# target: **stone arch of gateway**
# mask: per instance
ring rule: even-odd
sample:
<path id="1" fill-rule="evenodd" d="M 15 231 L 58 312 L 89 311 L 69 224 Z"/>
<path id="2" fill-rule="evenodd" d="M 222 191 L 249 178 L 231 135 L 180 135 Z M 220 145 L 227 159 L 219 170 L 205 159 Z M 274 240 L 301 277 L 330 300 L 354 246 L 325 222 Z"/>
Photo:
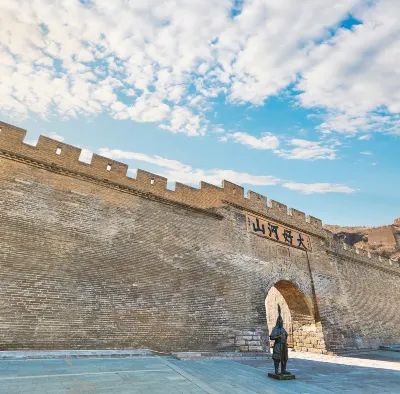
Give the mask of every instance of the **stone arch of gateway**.
<path id="1" fill-rule="evenodd" d="M 42 136 L 35 147 L 24 143 L 25 130 L 0 121 L 0 349 L 146 348 L 162 351 L 265 351 L 268 346 L 268 333 L 276 319 L 276 302 L 282 301 L 284 317 L 290 324 L 292 346 L 317 353 L 334 352 L 347 349 L 373 348 L 384 343 L 400 343 L 400 267 L 397 263 L 335 241 L 331 233 L 324 229 L 320 220 L 280 203 L 250 191 L 244 196 L 243 188 L 225 180 L 220 188 L 203 182 L 198 189 L 177 183 L 174 190 L 169 190 L 165 178 L 138 169 L 136 178 L 126 177 L 127 165 L 94 154 L 90 165 L 79 161 L 80 149 Z"/>
<path id="2" fill-rule="evenodd" d="M 282 309 L 282 315 L 284 319 L 284 327 L 289 334 L 288 341 L 289 347 L 299 350 L 322 353 L 326 350 L 322 328 L 318 313 L 314 308 L 312 294 L 310 298 L 299 288 L 297 284 L 287 280 L 280 280 L 269 289 L 265 302 L 268 332 L 271 332 L 276 323 L 278 315 L 277 308 L 278 303 Z"/>

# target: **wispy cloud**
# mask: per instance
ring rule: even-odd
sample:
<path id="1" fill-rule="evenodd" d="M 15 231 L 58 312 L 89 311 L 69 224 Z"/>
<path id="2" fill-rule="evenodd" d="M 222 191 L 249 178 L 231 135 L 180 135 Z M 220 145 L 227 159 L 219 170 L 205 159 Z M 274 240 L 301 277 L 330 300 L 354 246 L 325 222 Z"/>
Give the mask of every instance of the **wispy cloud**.
<path id="1" fill-rule="evenodd" d="M 231 133 L 224 136 L 219 139 L 222 141 L 226 141 L 231 138 L 235 142 L 256 149 L 264 150 L 277 149 L 280 143 L 278 137 L 270 133 L 263 133 L 261 137 L 258 138 L 247 133 L 241 132 L 234 132 L 236 133 Z"/>
<path id="2" fill-rule="evenodd" d="M 360 2 L 351 15 L 362 23 L 351 29 L 341 28 L 333 35 L 319 45 L 314 46 L 310 54 L 310 64 L 301 75 L 301 79 L 296 88 L 303 92 L 298 96 L 301 106 L 327 110 L 319 130 L 325 132 L 332 131 L 354 136 L 360 133 L 365 134 L 359 139 L 367 141 L 369 135 L 376 132 L 400 135 L 400 95 L 400 82 L 397 65 L 400 60 L 400 41 L 396 39 L 400 32 L 400 27 L 395 21 L 396 0 L 383 0 L 376 2 Z"/>
<path id="3" fill-rule="evenodd" d="M 308 184 L 284 181 L 272 175 L 254 175 L 244 172 L 238 172 L 228 169 L 210 169 L 206 170 L 192 167 L 175 160 L 167 159 L 156 155 L 152 156 L 141 153 L 118 150 L 111 150 L 107 148 L 101 148 L 100 154 L 115 160 L 133 160 L 148 163 L 160 167 L 159 174 L 167 178 L 171 182 L 179 182 L 191 185 L 198 185 L 201 180 L 219 186 L 224 179 L 240 185 L 266 186 L 273 185 L 280 185 L 286 188 L 299 191 L 307 194 L 318 193 L 329 193 L 333 192 L 340 193 L 352 193 L 356 191 L 346 186 L 327 183 L 318 183 Z M 129 172 L 136 172 L 136 169 L 130 169 Z"/>
<path id="4" fill-rule="evenodd" d="M 202 181 L 217 185 L 220 185 L 223 179 L 229 180 L 234 183 L 246 185 L 256 185 L 260 186 L 275 185 L 281 180 L 273 176 L 252 175 L 247 173 L 221 169 L 212 169 L 206 170 L 193 168 L 178 161 L 164 158 L 157 156 L 150 156 L 145 154 L 133 152 L 127 152 L 119 150 L 110 150 L 106 148 L 102 148 L 99 154 L 117 160 L 126 159 L 139 161 L 153 164 L 162 168 L 160 175 L 167 177 L 170 182 L 179 182 L 192 185 L 197 185 Z"/>
<path id="5" fill-rule="evenodd" d="M 347 194 L 356 192 L 356 190 L 352 188 L 342 185 L 338 184 L 322 183 L 315 183 L 311 184 L 301 183 L 288 182 L 281 185 L 288 189 L 292 190 L 299 191 L 305 194 L 322 193 L 345 193 Z"/>
<path id="6" fill-rule="evenodd" d="M 220 141 L 225 142 L 232 139 L 235 142 L 249 147 L 253 149 L 264 150 L 273 150 L 274 153 L 285 159 L 302 160 L 312 160 L 325 159 L 332 160 L 336 159 L 337 147 L 342 144 L 336 139 L 332 138 L 324 142 L 318 141 L 312 141 L 301 139 L 290 139 L 288 140 L 282 137 L 281 138 L 271 133 L 265 133 L 259 138 L 256 137 L 244 132 L 237 132 L 235 133 L 230 133 L 219 138 Z M 282 145 L 287 148 L 277 148 Z"/>
<path id="7" fill-rule="evenodd" d="M 372 155 L 372 152 L 368 151 L 363 151 L 361 152 L 360 153 L 360 154 L 365 155 Z"/>
<path id="8" fill-rule="evenodd" d="M 58 141 L 63 142 L 65 139 L 62 135 L 58 134 L 55 132 L 51 132 L 47 133 L 47 136 L 53 139 Z"/>
<path id="9" fill-rule="evenodd" d="M 336 157 L 336 151 L 335 144 L 325 145 L 322 142 L 310 141 L 302 139 L 293 139 L 287 142 L 290 145 L 294 147 L 290 149 L 276 150 L 275 152 L 280 156 L 287 159 L 300 160 L 314 160 L 323 159 L 334 160 Z"/>
<path id="10" fill-rule="evenodd" d="M 158 166 L 167 168 L 173 170 L 190 170 L 191 167 L 183 164 L 178 161 L 169 159 L 163 158 L 157 155 L 151 156 L 141 153 L 125 151 L 120 150 L 116 149 L 111 150 L 107 148 L 100 148 L 100 154 L 106 157 L 110 158 L 114 160 L 124 160 L 122 159 L 131 160 L 135 160 L 157 165 Z"/>
<path id="11" fill-rule="evenodd" d="M 135 1 L 115 0 L 109 3 L 99 0 L 58 2 L 21 0 L 1 2 L 0 69 L 0 110 L 8 116 L 26 117 L 35 114 L 45 118 L 54 115 L 63 118 L 90 117 L 105 113 L 117 119 L 129 119 L 139 122 L 157 122 L 164 130 L 193 136 L 205 134 L 211 124 L 207 114 L 219 97 L 229 103 L 261 105 L 270 97 L 288 93 L 286 88 L 293 85 L 301 94 L 296 96 L 303 107 L 327 111 L 318 129 L 324 133 L 334 131 L 348 135 L 378 132 L 400 134 L 400 80 L 396 72 L 399 59 L 399 40 L 387 39 L 399 35 L 399 24 L 393 21 L 397 0 L 382 0 L 373 4 L 356 0 L 336 0 L 334 8 L 319 0 L 302 1 L 288 0 L 283 2 L 248 0 L 241 5 L 240 15 L 232 19 L 233 0 L 180 0 L 170 3 L 160 0 Z M 242 133 L 231 137 L 258 149 L 267 149 L 278 142 L 269 136 L 255 141 Z M 351 13 L 362 23 L 351 30 L 337 27 Z M 326 151 L 318 158 L 330 156 Z"/>

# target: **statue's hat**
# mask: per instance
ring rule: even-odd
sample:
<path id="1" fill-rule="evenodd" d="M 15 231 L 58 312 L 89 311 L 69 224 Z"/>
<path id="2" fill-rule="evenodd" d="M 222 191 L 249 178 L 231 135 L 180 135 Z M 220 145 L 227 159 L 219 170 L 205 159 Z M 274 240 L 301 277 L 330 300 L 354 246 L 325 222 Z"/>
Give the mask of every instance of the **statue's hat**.
<path id="1" fill-rule="evenodd" d="M 281 308 L 279 304 L 278 305 L 278 317 L 276 323 L 277 326 L 281 320 L 283 323 L 283 319 L 281 315 Z"/>

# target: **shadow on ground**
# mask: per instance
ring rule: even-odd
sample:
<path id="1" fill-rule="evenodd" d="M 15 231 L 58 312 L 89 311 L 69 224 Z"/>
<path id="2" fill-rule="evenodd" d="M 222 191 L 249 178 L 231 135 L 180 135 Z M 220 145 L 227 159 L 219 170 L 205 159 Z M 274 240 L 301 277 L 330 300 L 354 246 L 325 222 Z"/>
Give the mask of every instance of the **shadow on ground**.
<path id="1" fill-rule="evenodd" d="M 301 353 L 294 354 L 290 352 L 289 357 L 292 356 L 288 364 L 288 370 L 295 374 L 297 379 L 314 387 L 321 388 L 336 393 L 395 393 L 400 394 L 400 353 L 385 351 L 373 351 L 362 353 L 354 354 L 338 357 L 320 356 Z M 243 360 L 238 363 L 262 370 L 273 370 L 272 361 Z"/>
<path id="2" fill-rule="evenodd" d="M 372 352 L 367 360 L 365 354 L 354 357 L 332 357 L 296 353 L 289 361 L 290 369 L 296 376 L 296 380 L 283 382 L 267 378 L 267 372 L 272 370 L 272 360 L 265 361 L 247 360 L 238 361 L 220 360 L 184 361 L 168 357 L 148 357 L 144 356 L 121 358 L 83 358 L 27 360 L 0 360 L 0 393 L 94 393 L 143 394 L 147 393 L 160 394 L 198 394 L 205 393 L 212 394 L 261 393 L 278 394 L 301 393 L 305 394 L 342 393 L 400 393 L 400 365 L 397 353 L 389 362 L 385 359 L 391 355 Z"/>

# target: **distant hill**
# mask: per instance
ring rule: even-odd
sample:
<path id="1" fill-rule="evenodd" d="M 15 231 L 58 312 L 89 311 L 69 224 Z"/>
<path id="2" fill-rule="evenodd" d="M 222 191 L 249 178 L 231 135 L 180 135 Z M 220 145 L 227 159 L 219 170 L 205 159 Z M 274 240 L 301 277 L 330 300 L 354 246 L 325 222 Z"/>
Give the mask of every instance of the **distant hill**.
<path id="1" fill-rule="evenodd" d="M 334 234 L 334 238 L 345 242 L 358 248 L 361 248 L 368 251 L 373 251 L 385 257 L 400 261 L 400 218 L 394 220 L 393 224 L 389 225 L 373 227 L 357 226 L 352 227 L 332 225 L 324 225 L 324 228 L 330 231 Z"/>

